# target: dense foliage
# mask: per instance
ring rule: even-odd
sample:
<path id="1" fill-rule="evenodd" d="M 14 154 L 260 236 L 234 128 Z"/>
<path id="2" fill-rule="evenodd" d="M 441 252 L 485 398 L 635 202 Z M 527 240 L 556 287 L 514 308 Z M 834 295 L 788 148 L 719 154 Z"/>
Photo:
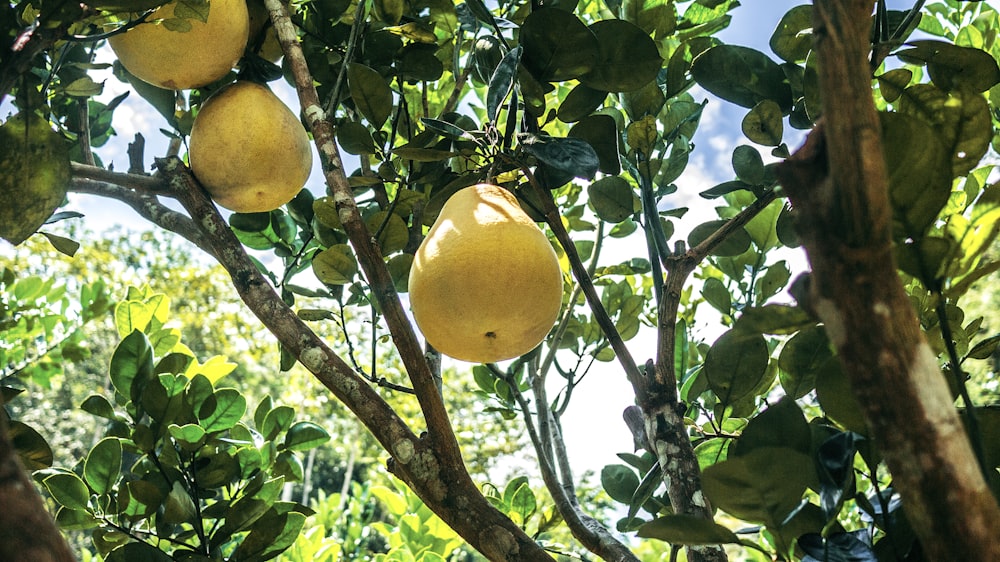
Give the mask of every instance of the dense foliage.
<path id="1" fill-rule="evenodd" d="M 480 554 L 492 559 L 595 556 L 619 560 L 657 559 L 683 551 L 688 560 L 912 560 L 962 544 L 924 529 L 930 508 L 909 496 L 912 483 L 881 430 L 899 421 L 865 399 L 839 318 L 795 250 L 805 243 L 817 268 L 817 224 L 803 224 L 806 209 L 789 204 L 801 131 L 842 136 L 827 73 L 854 51 L 824 51 L 816 40 L 849 28 L 820 10 L 850 2 L 795 6 L 771 26 L 770 53 L 722 42 L 717 35 L 741 15 L 738 0 L 500 1 L 313 0 L 250 6 L 271 18 L 251 36 L 238 79 L 291 83 L 317 148 L 324 181 L 273 212 L 219 215 L 182 162 L 193 122 L 203 101 L 238 73 L 196 90 L 172 91 L 146 84 L 107 59 L 106 38 L 146 19 L 159 0 L 81 3 L 8 0 L 1 13 L 0 236 L 17 246 L 0 275 L 0 359 L 7 430 L 65 530 L 90 530 L 93 550 L 106 560 L 355 560 L 461 560 Z M 883 149 L 868 155 L 887 171 L 881 191 L 891 210 L 888 259 L 919 323 L 914 356 L 928 346 L 951 395 L 934 398 L 947 415 L 963 417 L 950 440 L 971 442 L 974 462 L 994 493 L 1000 492 L 1000 421 L 994 360 L 1000 342 L 994 308 L 970 301 L 999 269 L 1000 193 L 995 174 L 1000 74 L 1000 15 L 987 3 L 949 0 L 892 10 L 881 1 L 852 3 L 866 14 L 864 102 L 877 108 Z M 414 251 L 446 199 L 461 188 L 486 180 L 512 190 L 557 248 L 564 277 L 563 307 L 544 344 L 510 363 L 475 365 L 449 363 L 417 341 L 401 301 Z M 616 510 L 578 489 L 561 424 L 567 409 L 596 363 L 614 363 L 637 397 L 623 415 L 634 439 L 619 444 L 621 461 L 602 470 L 599 481 Z M 141 259 L 144 276 L 92 276 L 83 265 L 57 275 L 38 236 L 69 257 L 102 243 L 81 235 L 67 193 L 118 199 L 161 230 L 131 244 L 163 261 L 112 247 L 93 267 L 113 267 L 116 260 Z M 45 426 L 18 421 L 9 411 L 37 421 L 45 393 L 68 383 L 93 350 L 107 364 L 80 408 L 108 424 L 66 467 L 55 468 Z M 699 125 L 709 102 L 744 107 L 743 142 L 731 151 L 732 178 L 690 197 L 677 191 L 696 153 Z M 149 167 L 142 136 L 128 144 L 128 174 L 112 169 L 113 114 L 136 97 L 167 121 L 165 156 Z M 532 476 L 488 482 L 525 433 L 536 450 Z M 860 256 L 867 234 L 850 231 L 865 206 L 825 202 Z M 210 2 L 184 0 L 162 24 L 180 29 L 210 13 Z M 307 483 L 312 463 L 332 432 L 339 444 L 327 459 L 340 478 Z M 100 351 L 82 334 L 111 317 L 117 330 Z M 352 469 L 357 457 L 372 474 L 383 460 L 396 480 L 359 481 Z M 109 69 L 132 90 L 108 100 L 98 73 Z M 676 201 L 714 208 L 715 217 L 690 227 L 691 210 Z M 285 388 L 289 374 L 308 371 L 321 383 Z M 203 251 L 229 273 L 190 262 L 187 251 Z M 873 320 L 899 312 L 874 301 L 866 309 Z M 166 323 L 168 291 L 185 331 Z M 952 481 L 936 489 L 943 498 L 967 483 Z M 842 172 L 811 163 L 816 179 Z M 190 241 L 179 250 L 165 230 Z M 639 343 L 648 332 L 657 350 Z M 882 354 L 860 360 L 879 366 Z M 358 422 L 375 438 L 359 437 Z"/>

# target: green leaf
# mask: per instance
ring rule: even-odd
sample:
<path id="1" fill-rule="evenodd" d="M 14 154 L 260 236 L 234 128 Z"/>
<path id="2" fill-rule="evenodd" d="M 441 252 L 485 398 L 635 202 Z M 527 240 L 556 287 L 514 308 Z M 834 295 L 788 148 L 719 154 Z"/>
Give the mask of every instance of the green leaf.
<path id="1" fill-rule="evenodd" d="M 630 503 L 640 483 L 639 479 L 635 472 L 630 468 L 624 465 L 606 465 L 601 472 L 601 482 L 604 489 L 612 499 L 620 503 L 626 504 Z"/>
<path id="2" fill-rule="evenodd" d="M 387 211 L 379 211 L 367 218 L 365 222 L 370 232 L 375 235 L 382 255 L 386 256 L 402 250 L 409 243 L 409 231 L 405 222 L 399 214 Z"/>
<path id="3" fill-rule="evenodd" d="M 913 48 L 901 50 L 896 53 L 901 60 L 914 64 L 926 64 L 931 79 L 935 85 L 946 91 L 966 88 L 974 92 L 984 92 L 1000 82 L 1000 66 L 990 53 L 978 48 L 964 47 L 936 40 L 919 40 L 908 43 Z"/>
<path id="4" fill-rule="evenodd" d="M 652 35 L 658 38 L 673 34 L 677 26 L 677 13 L 675 4 L 673 0 L 623 0 L 621 10 L 623 19 L 637 26 L 647 35 Z"/>
<path id="5" fill-rule="evenodd" d="M 537 134 L 519 134 L 518 139 L 522 148 L 543 163 L 557 170 L 581 178 L 592 179 L 600 167 L 600 161 L 596 153 L 589 143 L 581 139 L 564 137 L 553 137 L 543 133 Z"/>
<path id="6" fill-rule="evenodd" d="M 992 123 L 989 104 L 983 95 L 963 89 L 947 93 L 930 84 L 917 84 L 906 89 L 899 101 L 900 112 L 918 117 L 933 127 L 935 135 L 952 161 L 952 176 L 963 176 L 975 168 L 988 149 L 992 136 Z"/>
<path id="7" fill-rule="evenodd" d="M 346 245 L 334 245 L 314 256 L 312 262 L 312 269 L 317 278 L 323 283 L 329 285 L 342 285 L 352 282 L 358 271 L 358 266 L 351 249 Z"/>
<path id="8" fill-rule="evenodd" d="M 868 435 L 867 425 L 860 406 L 852 393 L 849 381 L 838 359 L 832 357 L 818 371 L 816 377 L 816 390 L 817 400 L 827 416 L 839 423 L 847 429 L 863 435 Z"/>
<path id="9" fill-rule="evenodd" d="M 377 149 L 369 129 L 359 122 L 351 121 L 344 121 L 337 128 L 337 139 L 339 144 L 345 152 L 355 155 L 372 155 L 378 153 Z"/>
<path id="10" fill-rule="evenodd" d="M 57 251 L 69 257 L 74 257 L 80 246 L 80 243 L 70 238 L 59 236 L 46 232 L 40 232 Z"/>
<path id="11" fill-rule="evenodd" d="M 121 395 L 133 401 L 137 401 L 146 382 L 152 376 L 153 366 L 153 352 L 146 335 L 137 330 L 131 333 L 120 342 L 113 353 L 110 363 L 110 376 L 112 384 Z"/>
<path id="12" fill-rule="evenodd" d="M 44 469 L 52 466 L 53 460 L 53 452 L 44 437 L 32 427 L 17 420 L 9 420 L 7 429 L 9 438 L 23 465 L 29 471 Z"/>
<path id="13" fill-rule="evenodd" d="M 193 451 L 204 445 L 206 438 L 206 430 L 201 426 L 194 424 L 189 424 L 181 425 L 171 424 L 168 428 L 170 436 L 187 451 Z"/>
<path id="14" fill-rule="evenodd" d="M 392 91 L 385 79 L 376 71 L 362 64 L 353 62 L 348 65 L 347 73 L 348 85 L 353 100 L 358 110 L 372 125 L 376 130 L 381 128 L 387 120 L 392 111 L 393 105 L 393 98 Z"/>
<path id="15" fill-rule="evenodd" d="M 144 542 L 130 542 L 115 549 L 104 558 L 105 562 L 133 562 L 137 561 L 150 562 L 173 562 L 173 559 L 168 554 L 149 544 Z"/>
<path id="16" fill-rule="evenodd" d="M 270 441 L 275 439 L 282 432 L 286 432 L 290 428 L 295 417 L 295 410 L 288 406 L 278 406 L 267 412 L 263 420 L 263 423 L 259 424 L 258 429 L 264 437 L 264 439 Z"/>
<path id="17" fill-rule="evenodd" d="M 799 503 L 803 493 L 814 478 L 813 462 L 808 455 L 793 449 L 784 447 L 761 447 L 753 450 L 743 456 L 735 457 L 731 456 L 725 461 L 706 468 L 702 476 L 703 489 L 711 504 L 738 518 L 751 522 L 763 522 L 770 527 L 779 525 Z"/>
<path id="18" fill-rule="evenodd" d="M 974 345 L 969 351 L 966 356 L 968 358 L 985 360 L 992 356 L 1000 345 L 1000 335 L 995 335 L 981 340 Z"/>
<path id="19" fill-rule="evenodd" d="M 563 99 L 557 111 L 557 115 L 560 120 L 567 123 L 576 122 L 588 116 L 596 109 L 601 106 L 608 95 L 606 91 L 594 89 L 582 84 L 577 84 Z"/>
<path id="20" fill-rule="evenodd" d="M 487 116 L 491 122 L 495 122 L 499 115 L 500 109 L 511 92 L 517 76 L 518 68 L 524 48 L 520 45 L 510 51 L 501 59 L 489 81 L 487 96 Z"/>
<path id="21" fill-rule="evenodd" d="M 204 402 L 197 412 L 202 427 L 209 433 L 224 431 L 232 428 L 242 417 L 246 411 L 246 399 L 238 390 L 230 388 L 224 388 L 214 392 L 212 396 Z"/>
<path id="22" fill-rule="evenodd" d="M 766 174 L 762 158 L 760 154 L 754 147 L 746 145 L 741 145 L 736 147 L 732 155 L 732 164 L 737 177 L 742 181 L 748 184 L 755 186 L 763 184 L 766 178 Z"/>
<path id="23" fill-rule="evenodd" d="M 242 541 L 232 555 L 232 559 L 250 562 L 260 562 L 274 558 L 286 550 L 296 541 L 306 520 L 306 515 L 296 512 L 289 512 L 261 518 L 254 524 L 249 533 Z"/>
<path id="24" fill-rule="evenodd" d="M 63 202 L 70 179 L 70 162 L 68 146 L 64 138 L 50 127 L 48 121 L 32 113 L 22 112 L 7 120 L 0 128 L 0 146 L 4 147 L 0 155 L 0 237 L 15 245 L 19 244 L 37 231 Z"/>
<path id="25" fill-rule="evenodd" d="M 731 233 L 720 243 L 712 250 L 712 255 L 725 257 L 737 256 L 743 253 L 749 249 L 751 243 L 751 239 L 745 228 L 739 228 Z M 714 220 L 699 225 L 693 228 L 688 236 L 688 243 L 690 247 L 695 247 L 706 239 L 724 225 L 728 222 L 724 220 Z"/>
<path id="26" fill-rule="evenodd" d="M 91 450 L 85 459 L 83 475 L 91 490 L 100 495 L 109 493 L 117 482 L 121 472 L 122 464 L 122 448 L 121 441 L 114 437 L 106 437 L 97 443 Z"/>
<path id="27" fill-rule="evenodd" d="M 781 109 L 774 101 L 768 99 L 758 102 L 744 118 L 741 124 L 742 131 L 747 138 L 753 142 L 766 146 L 780 146 L 783 134 L 783 117 Z"/>
<path id="28" fill-rule="evenodd" d="M 951 168 L 948 154 L 933 129 L 918 119 L 898 113 L 882 113 L 884 150 L 889 177 L 889 193 L 894 212 L 894 218 L 900 229 L 897 235 L 903 237 L 920 238 L 933 223 L 948 200 L 951 192 Z"/>
<path id="29" fill-rule="evenodd" d="M 646 523 L 639 528 L 637 533 L 638 537 L 659 539 L 675 545 L 739 544 L 739 539 L 731 530 L 708 519 L 689 515 L 667 515 Z"/>
<path id="30" fill-rule="evenodd" d="M 284 441 L 284 447 L 289 450 L 296 451 L 306 451 L 317 447 L 327 442 L 331 438 L 325 429 L 314 423 L 306 421 L 300 421 L 291 426 L 286 433 Z"/>
<path id="31" fill-rule="evenodd" d="M 731 45 L 718 45 L 707 50 L 694 59 L 691 70 L 692 75 L 699 85 L 721 98 L 746 108 L 751 108 L 764 100 L 770 100 L 776 103 L 784 114 L 790 113 L 793 103 L 791 90 L 783 69 L 763 53 L 746 47 Z"/>
<path id="32" fill-rule="evenodd" d="M 769 355 L 767 344 L 762 335 L 731 330 L 723 334 L 710 348 L 705 358 L 704 373 L 712 390 L 723 404 L 732 404 L 749 394 L 757 387 L 767 370 Z"/>
<path id="33" fill-rule="evenodd" d="M 833 355 L 825 329 L 819 326 L 812 326 L 802 330 L 786 342 L 779 355 L 778 364 L 782 371 L 780 378 L 783 387 L 786 393 L 794 398 L 800 398 L 815 388 L 816 375 L 819 370 Z"/>
<path id="34" fill-rule="evenodd" d="M 599 171 L 609 175 L 617 175 L 621 170 L 619 158 L 619 134 L 614 118 L 608 115 L 591 115 L 580 120 L 570 128 L 567 136 L 584 140 L 592 147 L 598 156 L 599 164 Z"/>
<path id="35" fill-rule="evenodd" d="M 593 32 L 577 17 L 570 12 L 554 8 L 543 7 L 532 11 L 520 27 L 519 40 L 524 49 L 523 62 L 527 69 L 541 82 L 563 81 L 577 78 L 591 70 L 597 62 L 599 54 L 598 41 Z"/>
<path id="36" fill-rule="evenodd" d="M 594 89 L 612 92 L 624 92 L 637 90 L 655 79 L 663 63 L 655 42 L 641 29 L 635 25 L 626 21 L 617 19 L 605 19 L 592 24 L 590 28 L 598 43 L 598 54 L 591 70 L 579 77 L 580 82 Z"/>
<path id="37" fill-rule="evenodd" d="M 639 200 L 630 184 L 620 176 L 610 176 L 599 179 L 587 187 L 589 200 L 599 218 L 607 222 L 618 223 L 634 215 L 640 208 Z"/>
<path id="38" fill-rule="evenodd" d="M 801 410 L 794 400 L 786 396 L 753 418 L 744 429 L 739 438 L 729 449 L 729 458 L 736 456 L 744 456 L 754 450 L 767 447 L 786 447 L 804 454 L 810 454 L 812 437 L 810 428 Z"/>
<path id="39" fill-rule="evenodd" d="M 800 5 L 792 8 L 783 15 L 769 41 L 769 45 L 773 52 L 787 62 L 803 62 L 812 47 L 812 5 Z"/>
<path id="40" fill-rule="evenodd" d="M 720 312 L 727 315 L 732 313 L 732 298 L 724 283 L 720 279 L 713 277 L 706 279 L 701 290 L 702 297 L 714 308 Z"/>
<path id="41" fill-rule="evenodd" d="M 48 476 L 41 482 L 52 497 L 59 505 L 72 509 L 85 511 L 89 509 L 89 499 L 90 493 L 87 486 L 81 478 L 72 472 L 61 472 Z"/>

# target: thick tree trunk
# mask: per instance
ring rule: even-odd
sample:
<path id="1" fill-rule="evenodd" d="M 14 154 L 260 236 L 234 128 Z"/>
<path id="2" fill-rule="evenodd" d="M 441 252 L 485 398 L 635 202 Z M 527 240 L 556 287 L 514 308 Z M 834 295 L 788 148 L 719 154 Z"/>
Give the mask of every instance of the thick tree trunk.
<path id="1" fill-rule="evenodd" d="M 984 480 L 935 357 L 924 338 L 917 319 L 897 274 L 891 243 L 891 215 L 878 116 L 872 101 L 869 63 L 871 0 L 816 0 L 814 30 L 823 103 L 823 122 L 798 152 L 781 166 L 778 173 L 798 215 L 797 222 L 812 266 L 811 301 L 837 351 L 875 439 L 884 454 L 909 519 L 930 560 L 1000 560 L 1000 510 Z"/>
<path id="2" fill-rule="evenodd" d="M 75 559 L 20 462 L 9 436 L 4 415 L 0 412 L 0 560 L 7 562 L 69 562 Z"/>

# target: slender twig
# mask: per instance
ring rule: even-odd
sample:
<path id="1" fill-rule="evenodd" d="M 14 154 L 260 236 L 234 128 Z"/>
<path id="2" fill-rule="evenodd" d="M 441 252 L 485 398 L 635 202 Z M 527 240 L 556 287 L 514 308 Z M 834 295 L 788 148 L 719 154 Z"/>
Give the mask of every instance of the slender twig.
<path id="1" fill-rule="evenodd" d="M 365 25 L 367 0 L 359 0 L 354 15 L 354 19 L 348 39 L 348 43 L 330 96 L 324 109 L 326 114 L 333 114 L 339 101 L 341 92 L 345 81 L 347 68 L 353 59 L 357 44 Z"/>

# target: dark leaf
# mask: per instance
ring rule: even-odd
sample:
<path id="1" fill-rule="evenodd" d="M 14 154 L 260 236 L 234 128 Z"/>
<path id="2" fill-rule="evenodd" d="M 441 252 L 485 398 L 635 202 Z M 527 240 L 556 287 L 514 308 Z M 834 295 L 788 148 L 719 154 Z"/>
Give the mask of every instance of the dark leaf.
<path id="1" fill-rule="evenodd" d="M 393 94 L 385 79 L 375 70 L 359 63 L 349 63 L 347 72 L 348 86 L 356 107 L 375 129 L 380 129 L 391 113 L 393 106 Z"/>
<path id="2" fill-rule="evenodd" d="M 808 455 L 811 449 L 811 431 L 802 411 L 792 398 L 785 397 L 752 419 L 744 429 L 739 438 L 729 450 L 729 457 L 743 456 L 756 449 L 768 447 L 786 447 Z"/>
<path id="3" fill-rule="evenodd" d="M 771 526 L 777 526 L 796 508 L 813 475 L 813 464 L 809 456 L 793 449 L 780 447 L 757 448 L 742 457 L 730 457 L 725 461 L 706 468 L 703 473 L 703 490 L 713 505 L 732 515 L 750 522 L 761 522 Z M 775 459 L 782 459 L 776 464 Z"/>
<path id="4" fill-rule="evenodd" d="M 523 48 L 519 45 L 505 55 L 490 78 L 487 96 L 487 116 L 491 122 L 495 122 L 502 106 L 513 88 L 517 74 Z"/>
<path id="5" fill-rule="evenodd" d="M 629 467 L 622 465 L 607 465 L 602 469 L 601 476 L 602 485 L 604 489 L 612 499 L 620 503 L 626 504 L 630 503 L 640 483 L 639 479 L 635 472 Z"/>
<path id="6" fill-rule="evenodd" d="M 792 109 L 792 93 L 785 74 L 781 67 L 761 52 L 745 47 L 730 45 L 721 45 L 710 48 L 693 60 L 691 71 L 695 80 L 708 91 L 728 101 L 750 109 L 765 99 L 776 103 L 785 115 Z"/>
<path id="7" fill-rule="evenodd" d="M 773 100 L 763 100 L 752 108 L 750 112 L 745 116 L 741 124 L 742 131 L 747 138 L 753 142 L 766 146 L 778 146 L 781 142 L 783 134 L 783 115 L 780 107 Z"/>
<path id="8" fill-rule="evenodd" d="M 359 122 L 351 121 L 344 121 L 337 128 L 337 140 L 339 144 L 344 151 L 350 154 L 357 155 L 372 155 L 378 153 L 373 138 L 369 129 Z"/>
<path id="9" fill-rule="evenodd" d="M 524 50 L 524 65 L 541 82 L 563 81 L 577 78 L 593 69 L 598 60 L 599 51 L 597 39 L 592 31 L 574 14 L 561 9 L 544 7 L 533 11 L 524 21 L 520 30 L 520 44 Z"/>
<path id="10" fill-rule="evenodd" d="M 790 62 L 803 62 L 812 47 L 812 5 L 800 5 L 792 8 L 783 15 L 769 42 L 772 51 L 784 60 Z"/>
<path id="11" fill-rule="evenodd" d="M 634 215 L 639 209 L 640 205 L 639 200 L 630 184 L 619 176 L 608 176 L 600 179 L 590 184 L 587 189 L 589 202 L 600 219 L 609 222 L 618 223 Z"/>
<path id="12" fill-rule="evenodd" d="M 620 173 L 621 169 L 619 158 L 619 135 L 615 119 L 608 115 L 592 115 L 583 118 L 569 129 L 568 137 L 581 139 L 587 142 L 597 154 L 599 162 L 599 171 L 609 175 L 616 175 Z"/>
<path id="13" fill-rule="evenodd" d="M 762 335 L 731 330 L 722 335 L 712 346 L 705 357 L 704 372 L 708 379 L 709 386 L 723 404 L 732 404 L 746 396 L 756 388 L 767 371 L 769 355 L 767 344 Z"/>
<path id="14" fill-rule="evenodd" d="M 910 42 L 911 48 L 896 52 L 901 60 L 915 64 L 927 64 L 928 72 L 934 84 L 945 91 L 966 88 L 974 92 L 984 92 L 1000 82 L 1000 68 L 993 56 L 980 48 L 964 47 L 936 40 L 921 40 Z"/>
<path id="15" fill-rule="evenodd" d="M 519 134 L 518 139 L 520 144 L 523 149 L 543 163 L 555 170 L 577 177 L 588 179 L 593 179 L 600 166 L 600 161 L 593 147 L 585 141 L 577 138 L 553 137 L 546 134 Z"/>
<path id="16" fill-rule="evenodd" d="M 738 544 L 740 540 L 731 530 L 708 519 L 689 515 L 667 515 L 644 524 L 638 529 L 637 536 L 645 538 L 655 538 L 676 545 Z"/>
<path id="17" fill-rule="evenodd" d="M 579 77 L 580 82 L 594 89 L 612 92 L 625 92 L 639 89 L 655 79 L 663 63 L 655 43 L 647 34 L 633 24 L 623 20 L 609 19 L 593 23 L 589 28 L 597 39 L 599 50 L 597 58 L 589 72 Z"/>

